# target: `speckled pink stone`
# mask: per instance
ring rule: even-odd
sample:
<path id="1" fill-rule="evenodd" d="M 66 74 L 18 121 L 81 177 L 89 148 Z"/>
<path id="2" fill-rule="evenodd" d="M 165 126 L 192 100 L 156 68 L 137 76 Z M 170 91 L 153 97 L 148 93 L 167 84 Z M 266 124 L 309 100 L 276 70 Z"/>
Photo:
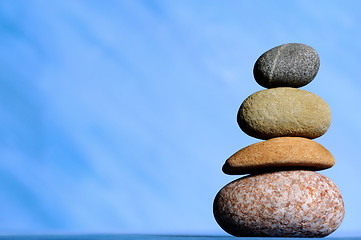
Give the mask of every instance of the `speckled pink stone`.
<path id="1" fill-rule="evenodd" d="M 227 232 L 235 236 L 274 237 L 323 237 L 328 235 L 337 229 L 341 223 L 344 217 L 344 205 L 341 194 L 336 185 L 328 178 L 318 173 L 311 171 L 296 170 L 292 171 L 284 171 L 267 173 L 249 176 L 238 179 L 228 184 L 219 191 L 214 201 L 214 216 L 219 225 Z"/>

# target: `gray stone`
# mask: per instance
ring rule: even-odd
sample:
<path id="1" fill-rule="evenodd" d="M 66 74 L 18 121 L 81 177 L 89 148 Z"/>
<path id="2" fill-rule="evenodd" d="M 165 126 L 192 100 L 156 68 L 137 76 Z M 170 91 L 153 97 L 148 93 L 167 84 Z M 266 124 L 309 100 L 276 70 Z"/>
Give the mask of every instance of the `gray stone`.
<path id="1" fill-rule="evenodd" d="M 324 237 L 335 231 L 340 225 L 345 215 L 344 205 L 340 191 L 334 183 L 328 178 L 318 173 L 312 171 L 296 170 L 294 171 L 283 171 L 267 173 L 256 175 L 250 175 L 231 182 L 219 191 L 215 198 L 213 208 L 214 217 L 221 228 L 230 234 L 240 237 Z"/>
<path id="2" fill-rule="evenodd" d="M 295 43 L 287 43 L 289 44 L 284 44 L 271 49 L 259 57 L 255 64 L 253 73 L 257 83 L 266 88 L 283 87 L 294 87 L 296 88 L 304 86 L 314 79 L 319 69 L 320 61 L 318 54 L 314 49 L 307 45 Z"/>
<path id="3" fill-rule="evenodd" d="M 244 100 L 238 112 L 237 120 L 240 127 L 245 133 L 253 137 L 261 139 L 268 139 L 276 137 L 303 137 L 313 139 L 322 136 L 328 129 L 331 123 L 331 111 L 327 103 L 320 97 L 310 92 L 296 88 L 284 87 L 279 87 L 256 92 Z"/>

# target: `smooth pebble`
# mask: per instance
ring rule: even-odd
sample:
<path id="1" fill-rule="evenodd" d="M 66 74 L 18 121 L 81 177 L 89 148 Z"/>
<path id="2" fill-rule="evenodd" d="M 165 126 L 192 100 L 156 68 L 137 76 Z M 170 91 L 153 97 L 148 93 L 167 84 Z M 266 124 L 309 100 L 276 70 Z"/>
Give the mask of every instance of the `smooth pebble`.
<path id="1" fill-rule="evenodd" d="M 246 98 L 240 107 L 237 117 L 238 124 L 245 133 L 253 137 L 261 139 L 267 139 L 284 136 L 293 137 L 304 137 L 312 139 L 322 136 L 328 129 L 331 123 L 331 111 L 327 103 L 320 97 L 310 92 L 296 88 L 284 87 L 276 88 L 259 91 Z"/>
<path id="2" fill-rule="evenodd" d="M 320 170 L 330 168 L 335 164 L 335 160 L 331 153 L 324 147 L 320 144 L 310 139 L 299 137 L 277 137 L 250 145 L 238 151 L 229 158 L 226 161 L 222 169 L 224 173 L 232 175 L 241 174 L 245 174 L 257 172 L 278 171 L 282 169 L 297 169 Z"/>
<path id="3" fill-rule="evenodd" d="M 337 229 L 341 223 L 344 217 L 344 205 L 341 194 L 336 185 L 328 178 L 318 173 L 311 171 L 296 170 L 292 171 L 282 171 L 249 176 L 233 181 L 220 190 L 215 198 L 213 212 L 217 223 L 227 232 L 232 235 L 240 237 L 323 237 L 328 235 Z"/>
<path id="4" fill-rule="evenodd" d="M 304 86 L 312 81 L 317 74 L 320 64 L 320 60 L 316 51 L 311 47 L 304 44 L 292 43 L 284 44 L 271 49 L 260 56 L 256 62 L 253 71 L 256 82 L 265 88 L 284 87 L 294 87 L 296 88 Z"/>

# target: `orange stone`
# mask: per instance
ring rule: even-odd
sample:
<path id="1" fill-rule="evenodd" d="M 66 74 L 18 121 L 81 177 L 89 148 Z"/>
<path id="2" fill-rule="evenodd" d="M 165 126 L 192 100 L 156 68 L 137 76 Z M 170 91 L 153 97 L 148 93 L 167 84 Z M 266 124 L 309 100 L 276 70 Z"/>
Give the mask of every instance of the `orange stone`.
<path id="1" fill-rule="evenodd" d="M 277 137 L 250 145 L 240 150 L 227 159 L 222 169 L 224 173 L 233 175 L 267 171 L 273 171 L 289 169 L 323 170 L 331 167 L 335 164 L 335 160 L 331 153 L 324 147 L 320 144 L 310 139 L 299 137 Z"/>

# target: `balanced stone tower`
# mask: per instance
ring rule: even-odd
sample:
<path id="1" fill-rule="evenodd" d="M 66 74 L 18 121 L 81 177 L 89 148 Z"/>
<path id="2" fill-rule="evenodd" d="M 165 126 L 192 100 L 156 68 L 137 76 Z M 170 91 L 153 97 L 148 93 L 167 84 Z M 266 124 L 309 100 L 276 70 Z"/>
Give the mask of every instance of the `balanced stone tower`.
<path id="1" fill-rule="evenodd" d="M 236 175 L 250 174 L 226 185 L 219 191 L 215 198 L 213 208 L 214 217 L 222 229 L 234 236 L 253 237 L 321 237 L 327 236 L 339 227 L 344 217 L 344 205 L 340 191 L 331 180 L 315 171 L 330 168 L 335 164 L 335 159 L 329 151 L 318 143 L 312 140 L 323 135 L 329 128 L 331 121 L 331 112 L 327 103 L 318 96 L 312 93 L 298 88 L 304 86 L 313 80 L 319 69 L 320 61 L 317 52 L 312 48 L 303 44 L 289 43 L 274 48 L 264 53 L 256 62 L 254 68 L 254 76 L 257 83 L 268 89 L 259 91 L 246 98 L 240 107 L 237 117 L 238 124 L 243 131 L 250 136 L 264 140 L 241 149 L 226 160 L 222 170 L 225 174 Z"/>

